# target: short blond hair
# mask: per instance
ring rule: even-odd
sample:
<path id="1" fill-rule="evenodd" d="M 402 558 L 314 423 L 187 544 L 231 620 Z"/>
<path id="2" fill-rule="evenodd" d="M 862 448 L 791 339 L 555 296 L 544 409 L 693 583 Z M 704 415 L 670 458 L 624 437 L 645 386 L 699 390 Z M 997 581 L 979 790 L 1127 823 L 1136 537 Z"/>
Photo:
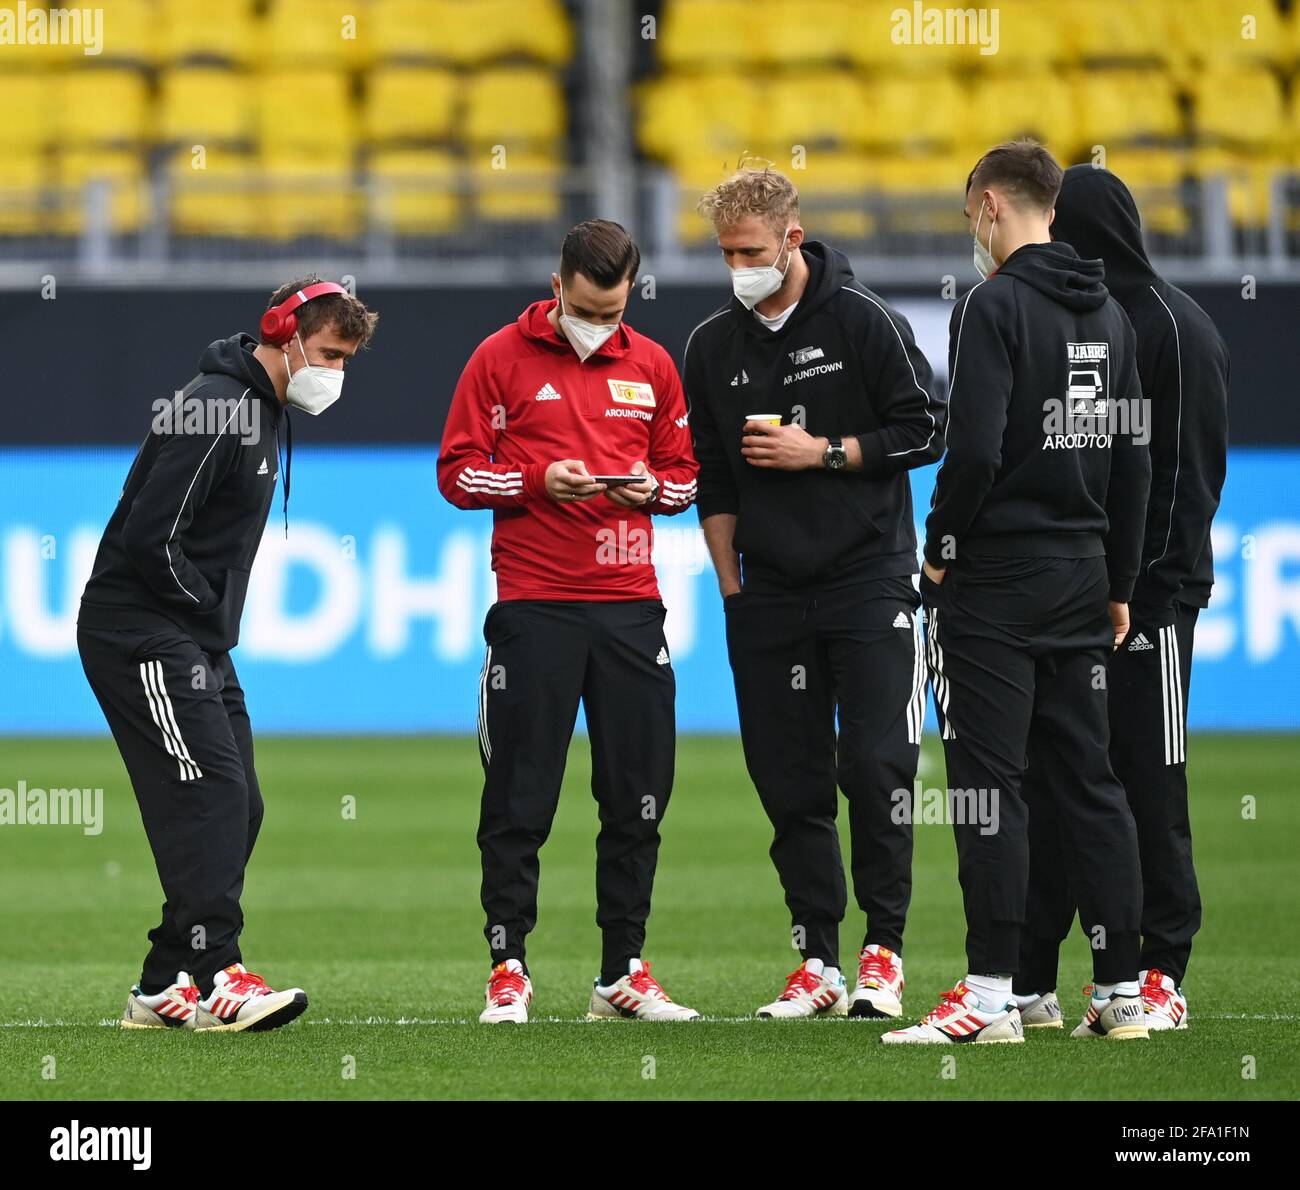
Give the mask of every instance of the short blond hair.
<path id="1" fill-rule="evenodd" d="M 769 165 L 742 165 L 734 173 L 704 194 L 697 204 L 698 211 L 711 220 L 716 229 L 732 226 L 751 216 L 759 216 L 773 231 L 782 232 L 799 219 L 799 199 L 797 190 L 789 179 Z"/>

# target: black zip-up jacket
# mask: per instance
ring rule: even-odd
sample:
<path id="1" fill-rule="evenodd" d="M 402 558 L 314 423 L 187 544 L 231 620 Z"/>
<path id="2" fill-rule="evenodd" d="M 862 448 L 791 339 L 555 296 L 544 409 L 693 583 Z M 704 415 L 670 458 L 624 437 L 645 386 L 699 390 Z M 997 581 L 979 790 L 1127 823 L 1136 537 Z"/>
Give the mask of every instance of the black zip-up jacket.
<path id="1" fill-rule="evenodd" d="M 916 345 L 908 322 L 855 279 L 845 254 L 813 240 L 801 245 L 810 273 L 805 291 L 782 328 L 770 331 L 735 298 L 694 329 L 686 345 L 684 381 L 699 472 L 697 506 L 701 520 L 720 512 L 737 515 L 733 547 L 741 556 L 745 584 L 787 589 L 805 585 L 842 585 L 917 572 L 917 547 L 907 470 L 935 461 L 942 454 L 944 409 L 934 392 L 931 368 Z M 750 413 L 780 413 L 784 424 L 800 420 L 812 436 L 858 437 L 863 457 L 862 471 L 835 473 L 825 470 L 786 471 L 753 467 L 741 455 L 742 426 Z"/>
<path id="2" fill-rule="evenodd" d="M 1134 332 L 1120 306 L 1107 294 L 1100 260 L 1082 260 L 1067 244 L 1026 244 L 955 305 L 950 328 L 947 454 L 939 470 L 926 527 L 925 559 L 939 569 L 965 556 L 1106 557 L 1113 601 L 1127 602 L 1138 570 L 1150 466 L 1140 427 L 1117 413 L 1102 422 L 1087 420 L 1103 400 L 1131 402 L 1142 397 L 1134 356 Z"/>
<path id="3" fill-rule="evenodd" d="M 1211 524 L 1218 507 L 1226 470 L 1230 360 L 1227 347 L 1207 313 L 1186 293 L 1161 279 L 1153 270 L 1144 249 L 1138 211 L 1129 190 L 1115 174 L 1086 164 L 1067 168 L 1052 227 L 1053 237 L 1071 244 L 1080 254 L 1102 258 L 1107 288 L 1125 310 L 1137 335 L 1137 365 L 1143 391 L 1153 410 L 1150 450 L 1152 477 L 1141 565 L 1131 602 L 1169 620 L 1174 601 L 1201 608 L 1208 604 L 1213 582 Z"/>
<path id="4" fill-rule="evenodd" d="M 278 475 L 281 407 L 266 372 L 252 354 L 258 340 L 239 335 L 211 343 L 200 358 L 200 372 L 171 403 L 172 414 L 157 414 L 148 436 L 140 447 L 102 539 L 81 603 L 78 624 L 92 628 L 155 630 L 169 621 L 209 653 L 223 653 L 236 646 L 249 575 L 267 520 Z"/>

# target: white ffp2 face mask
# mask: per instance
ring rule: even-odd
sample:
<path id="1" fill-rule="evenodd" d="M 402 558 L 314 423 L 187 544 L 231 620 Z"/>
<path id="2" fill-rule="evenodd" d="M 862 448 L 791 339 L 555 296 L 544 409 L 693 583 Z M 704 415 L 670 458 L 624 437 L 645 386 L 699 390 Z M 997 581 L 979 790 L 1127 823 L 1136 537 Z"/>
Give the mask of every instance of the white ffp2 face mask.
<path id="1" fill-rule="evenodd" d="M 563 312 L 565 307 L 562 283 L 559 298 L 561 313 L 558 320 L 565 337 L 582 363 L 602 347 L 617 330 L 621 323 L 593 324 L 582 320 Z"/>
<path id="2" fill-rule="evenodd" d="M 297 341 L 303 356 L 304 366 L 295 373 L 290 367 L 287 352 L 285 356 L 286 368 L 290 373 L 286 394 L 287 402 L 313 416 L 317 416 L 340 398 L 344 380 L 344 371 L 320 365 L 312 365 L 308 362 L 300 335 L 296 335 Z"/>
<path id="3" fill-rule="evenodd" d="M 991 250 L 996 221 L 991 218 L 990 227 L 989 243 L 987 248 L 982 244 L 979 238 L 979 232 L 985 208 L 981 201 L 981 208 L 976 227 L 974 239 L 973 260 L 974 266 L 981 276 L 986 279 L 998 267 Z"/>
<path id="4" fill-rule="evenodd" d="M 747 310 L 752 310 L 755 305 L 776 293 L 781 288 L 789 269 L 793 253 L 791 250 L 783 270 L 776 267 L 775 259 L 771 265 L 732 269 L 732 285 L 734 295 Z M 777 252 L 776 261 L 780 258 L 791 228 L 787 228 Z"/>

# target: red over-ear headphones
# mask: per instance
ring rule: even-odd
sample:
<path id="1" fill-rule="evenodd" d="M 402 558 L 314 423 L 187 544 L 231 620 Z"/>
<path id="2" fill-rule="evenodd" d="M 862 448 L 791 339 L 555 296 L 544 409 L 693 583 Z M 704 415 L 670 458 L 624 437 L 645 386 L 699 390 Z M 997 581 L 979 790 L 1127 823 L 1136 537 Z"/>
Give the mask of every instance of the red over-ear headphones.
<path id="1" fill-rule="evenodd" d="M 331 282 L 317 282 L 296 292 L 279 304 L 267 310 L 260 320 L 260 332 L 262 340 L 274 346 L 279 346 L 289 341 L 297 333 L 298 321 L 294 310 L 314 298 L 332 294 L 346 295 L 348 291 L 342 286 Z"/>

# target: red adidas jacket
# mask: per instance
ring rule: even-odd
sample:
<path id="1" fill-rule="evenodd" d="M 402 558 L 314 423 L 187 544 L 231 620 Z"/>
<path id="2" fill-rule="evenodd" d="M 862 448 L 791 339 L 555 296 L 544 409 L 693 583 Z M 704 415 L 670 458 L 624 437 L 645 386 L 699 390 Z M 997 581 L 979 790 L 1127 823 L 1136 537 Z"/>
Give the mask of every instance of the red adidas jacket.
<path id="1" fill-rule="evenodd" d="M 642 460 L 662 486 L 656 502 L 642 507 L 663 516 L 681 512 L 694 501 L 698 468 L 693 455 L 683 391 L 675 365 L 664 348 L 625 325 L 583 363 L 547 319 L 555 299 L 533 303 L 516 320 L 480 343 L 461 375 L 448 414 L 438 461 L 439 490 L 457 508 L 494 510 L 492 558 L 500 599 L 619 601 L 659 597 L 650 555 L 653 539 L 649 512 L 618 506 L 603 494 L 587 501 L 559 504 L 545 495 L 544 474 L 551 462 L 571 458 L 583 461 L 589 474 L 622 474 Z"/>

